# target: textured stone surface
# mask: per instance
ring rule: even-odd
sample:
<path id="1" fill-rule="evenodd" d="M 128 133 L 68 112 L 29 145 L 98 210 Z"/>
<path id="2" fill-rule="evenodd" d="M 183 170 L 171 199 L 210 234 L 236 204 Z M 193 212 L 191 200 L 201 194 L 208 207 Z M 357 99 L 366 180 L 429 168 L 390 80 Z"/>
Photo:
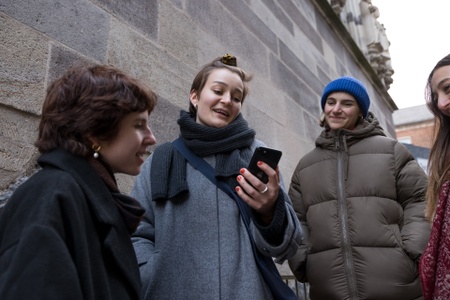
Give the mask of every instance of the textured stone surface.
<path id="1" fill-rule="evenodd" d="M 25 174 L 34 164 L 34 160 L 38 154 L 37 150 L 33 145 L 37 137 L 37 131 L 39 120 L 37 116 L 30 114 L 23 113 L 14 109 L 9 109 L 5 108 L 1 110 L 0 137 L 0 190 L 6 188 L 22 174 Z"/>
<path id="2" fill-rule="evenodd" d="M 272 80 L 277 86 L 280 89 L 286 93 L 295 101 L 307 110 L 314 113 L 317 109 L 317 96 L 305 83 L 283 64 L 278 60 L 272 56 L 270 60 L 271 68 L 271 76 Z"/>
<path id="3" fill-rule="evenodd" d="M 0 15 L 0 103 L 24 111 L 39 114 L 42 101 L 44 95 L 46 67 L 48 52 L 48 39 L 44 36 L 3 14 Z"/>
<path id="4" fill-rule="evenodd" d="M 199 28 L 206 32 L 199 32 L 201 39 L 199 43 L 199 51 L 208 53 L 207 57 L 199 61 L 199 65 L 202 65 L 216 56 L 224 55 L 226 53 L 230 53 L 240 58 L 240 66 L 246 69 L 259 74 L 259 76 L 265 76 L 268 74 L 267 55 L 267 48 L 258 38 L 241 23 L 237 21 L 235 16 L 231 13 L 224 9 L 224 7 L 214 1 L 191 0 L 186 3 L 186 10 L 191 18 L 197 21 Z M 218 41 L 221 47 L 214 47 Z M 214 44 L 213 48 L 209 48 L 210 44 Z M 246 67 L 251 63 L 251 68 Z M 212 50 L 218 49 L 217 52 Z"/>
<path id="5" fill-rule="evenodd" d="M 245 3 L 240 0 L 220 0 L 221 3 L 231 12 L 232 16 L 240 21 L 241 24 L 247 28 L 261 40 L 263 44 L 271 50 L 275 52 L 277 51 L 277 38 L 275 34 L 270 29 L 267 24 L 261 21 L 261 20 Z"/>
<path id="6" fill-rule="evenodd" d="M 156 139 L 157 143 L 155 146 L 150 147 L 151 152 L 158 144 L 160 144 L 171 141 L 175 139 L 179 136 L 179 127 L 177 121 L 180 116 L 180 110 L 182 109 L 187 111 L 189 102 L 187 98 L 184 106 L 180 108 L 168 100 L 159 96 L 157 105 L 152 113 L 151 113 L 149 121 L 150 127 Z"/>
<path id="7" fill-rule="evenodd" d="M 58 41 L 88 56 L 92 57 L 103 62 L 106 51 L 107 43 L 107 35 L 110 16 L 104 11 L 89 1 L 83 0 L 60 0 L 56 2 L 48 0 L 37 0 L 33 1 L 23 0 L 16 0 L 12 1 L 4 1 L 0 7 L 1 11 L 4 12 L 17 20 Z"/>
<path id="8" fill-rule="evenodd" d="M 190 1 L 188 0 L 169 0 L 168 2 L 172 3 L 173 5 L 179 9 L 182 9 L 184 6 L 184 2 L 186 1 Z"/>
<path id="9" fill-rule="evenodd" d="M 301 157 L 313 149 L 313 145 L 306 143 L 304 139 L 301 138 L 296 134 L 292 132 L 285 132 L 282 128 L 278 127 L 276 133 L 281 134 L 285 137 L 285 141 L 280 145 L 276 146 L 277 148 L 282 150 L 283 154 L 282 158 L 280 162 L 280 169 L 283 176 L 284 182 L 284 186 L 288 189 L 290 184 L 290 180 L 297 164 Z"/>
<path id="10" fill-rule="evenodd" d="M 50 43 L 50 55 L 48 75 L 47 82 L 49 84 L 57 78 L 62 75 L 71 67 L 75 64 L 94 63 L 96 61 L 91 60 L 68 48 L 59 44 Z"/>
<path id="11" fill-rule="evenodd" d="M 29 168 L 31 164 L 33 164 L 37 154 L 36 148 L 32 145 L 13 141 L 0 137 L 0 168 L 1 172 L 0 181 L 0 189 L 4 189 L 7 187 L 21 175 L 26 173 Z"/>
<path id="12" fill-rule="evenodd" d="M 41 107 L 47 85 L 76 62 L 95 62 L 112 64 L 141 79 L 157 93 L 159 102 L 149 121 L 158 143 L 173 140 L 178 134 L 177 121 L 180 109 L 188 109 L 189 90 L 193 79 L 200 67 L 214 58 L 229 53 L 238 56 L 238 65 L 253 75 L 249 96 L 243 106 L 243 114 L 257 131 L 257 137 L 269 145 L 284 151 L 280 165 L 286 186 L 299 159 L 314 147 L 314 141 L 321 129 L 317 124 L 321 112 L 319 101 L 323 87 L 332 79 L 342 75 L 352 75 L 361 79 L 368 87 L 372 102 L 371 107 L 389 134 L 394 135 L 388 96 L 377 88 L 364 66 L 357 60 L 341 34 L 337 35 L 334 26 L 325 19 L 310 0 L 245 1 L 231 0 L 160 0 L 154 1 L 140 0 L 123 2 L 118 0 L 38 0 L 34 1 L 16 0 L 0 0 L 0 159 L 0 191 L 29 175 L 35 166 L 37 151 L 33 146 Z M 134 181 L 133 176 L 119 175 L 118 182 L 123 192 L 129 192 Z"/>
<path id="13" fill-rule="evenodd" d="M 198 29 L 194 21 L 185 14 L 177 9 L 168 2 L 162 1 L 160 11 L 161 16 L 160 37 L 159 41 L 162 46 L 168 49 L 170 49 L 172 54 L 183 63 L 195 69 L 198 65 L 197 56 L 198 49 L 200 45 L 198 37 L 199 35 Z"/>
<path id="14" fill-rule="evenodd" d="M 308 7 L 310 12 L 312 9 L 311 4 L 307 1 L 300 1 L 280 0 L 279 2 L 280 4 L 291 18 L 302 31 L 309 39 L 310 42 L 320 51 L 322 51 L 322 40 L 320 36 L 315 29 L 307 19 L 304 15 L 304 11 L 307 11 L 305 3 L 308 3 Z M 295 2 L 300 2 L 305 5 L 301 8 L 297 7 Z"/>
<path id="15" fill-rule="evenodd" d="M 115 0 L 93 0 L 94 3 L 97 3 L 113 15 L 118 17 L 151 39 L 156 41 L 158 34 L 158 24 L 159 20 L 158 3 L 162 1 L 148 0 L 135 0 L 131 1 Z"/>
<path id="16" fill-rule="evenodd" d="M 266 6 L 283 25 L 292 35 L 294 32 L 294 28 L 293 23 L 280 7 L 278 6 L 277 2 L 275 2 L 271 0 L 263 0 L 264 5 Z"/>
<path id="17" fill-rule="evenodd" d="M 0 136 L 8 140 L 12 140 L 21 143 L 28 144 L 32 145 L 37 138 L 38 129 L 39 121 L 39 117 L 32 114 L 25 113 L 12 109 L 5 108 L 1 110 Z"/>
<path id="18" fill-rule="evenodd" d="M 317 80 L 317 77 L 315 76 L 316 68 L 310 70 L 308 66 L 303 63 L 284 43 L 280 43 L 280 59 L 300 78 L 315 92 L 319 94 L 323 91 L 323 84 Z"/>
<path id="19" fill-rule="evenodd" d="M 119 22 L 113 21 L 111 28 L 108 53 L 108 62 L 126 71 L 142 80 L 152 88 L 159 95 L 168 99 L 183 108 L 189 96 L 189 89 L 191 81 L 195 74 L 193 69 L 188 67 L 165 51 L 161 51 L 157 46 L 136 32 Z"/>

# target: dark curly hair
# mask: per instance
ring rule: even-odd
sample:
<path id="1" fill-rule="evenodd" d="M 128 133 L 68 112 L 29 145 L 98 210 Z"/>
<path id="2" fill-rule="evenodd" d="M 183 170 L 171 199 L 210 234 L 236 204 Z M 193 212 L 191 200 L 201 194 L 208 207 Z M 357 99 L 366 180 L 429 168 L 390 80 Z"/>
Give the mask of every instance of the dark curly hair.
<path id="1" fill-rule="evenodd" d="M 92 154 L 91 143 L 87 137 L 96 137 L 102 140 L 112 140 L 117 134 L 121 120 L 130 113 L 146 111 L 150 114 L 156 104 L 156 94 L 148 87 L 136 79 L 116 68 L 108 65 L 75 65 L 48 87 L 46 96 L 42 109 L 42 116 L 39 127 L 39 135 L 35 145 L 42 154 L 57 148 L 61 148 L 73 154 L 84 157 Z"/>

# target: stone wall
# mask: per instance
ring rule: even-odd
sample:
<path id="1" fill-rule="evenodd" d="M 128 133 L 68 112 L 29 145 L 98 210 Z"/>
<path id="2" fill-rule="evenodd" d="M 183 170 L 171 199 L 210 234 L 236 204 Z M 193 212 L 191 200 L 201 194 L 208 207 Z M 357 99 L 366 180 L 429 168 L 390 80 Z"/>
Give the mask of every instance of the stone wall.
<path id="1" fill-rule="evenodd" d="M 190 83 L 200 66 L 227 52 L 237 56 L 239 65 L 254 75 L 243 111 L 250 124 L 257 132 L 257 137 L 270 146 L 284 151 L 280 165 L 286 186 L 299 159 L 314 147 L 314 140 L 322 129 L 317 125 L 320 113 L 319 98 L 324 87 L 330 80 L 343 75 L 351 75 L 361 80 L 368 88 L 372 101 L 371 110 L 378 116 L 388 135 L 396 137 L 391 115 L 396 106 L 386 91 L 385 84 L 374 71 L 370 63 L 326 0 L 151 0 L 120 1 L 116 0 L 0 0 L 0 192 L 5 192 L 36 169 L 35 161 L 38 154 L 34 146 L 41 109 L 47 85 L 77 60 L 112 64 L 143 80 L 155 90 L 159 98 L 157 108 L 151 116 L 151 127 L 159 143 L 171 140 L 179 134 L 176 123 L 180 109 L 187 109 Z M 119 176 L 119 182 L 123 191 L 128 192 L 133 182 L 130 176 Z M 354 11 L 354 17 L 358 18 L 360 11 Z"/>

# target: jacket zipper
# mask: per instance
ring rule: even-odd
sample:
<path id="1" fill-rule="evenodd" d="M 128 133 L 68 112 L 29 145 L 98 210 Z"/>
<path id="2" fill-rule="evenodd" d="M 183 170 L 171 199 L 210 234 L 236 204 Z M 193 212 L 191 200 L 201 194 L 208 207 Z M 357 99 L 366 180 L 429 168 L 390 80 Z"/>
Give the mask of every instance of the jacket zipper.
<path id="1" fill-rule="evenodd" d="M 350 294 L 350 299 L 358 299 L 358 293 L 356 283 L 356 279 L 354 271 L 354 267 L 352 255 L 352 251 L 350 241 L 348 236 L 347 217 L 348 212 L 346 204 L 347 204 L 345 193 L 344 167 L 343 155 L 341 150 L 339 136 L 335 140 L 335 145 L 337 152 L 338 185 L 338 199 L 340 214 L 340 218 L 342 234 L 342 252 L 343 250 L 345 268 L 347 276 L 346 276 Z M 343 135 L 342 138 L 346 138 Z"/>

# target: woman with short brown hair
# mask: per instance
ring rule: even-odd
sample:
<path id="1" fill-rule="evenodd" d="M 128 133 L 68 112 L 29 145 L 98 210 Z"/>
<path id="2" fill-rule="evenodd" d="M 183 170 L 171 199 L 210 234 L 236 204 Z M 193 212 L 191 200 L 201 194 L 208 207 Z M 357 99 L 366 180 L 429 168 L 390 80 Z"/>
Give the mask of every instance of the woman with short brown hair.
<path id="1" fill-rule="evenodd" d="M 111 66 L 95 65 L 73 67 L 50 85 L 43 106 L 38 138 L 36 145 L 41 153 L 38 162 L 42 169 L 31 177 L 16 190 L 3 209 L 0 218 L 0 299 L 140 299 L 140 276 L 134 251 L 130 239 L 145 211 L 136 200 L 120 193 L 114 176 L 116 172 L 137 176 L 144 161 L 147 146 L 154 144 L 155 139 L 148 125 L 148 118 L 156 102 L 156 95 L 142 83 Z"/>

